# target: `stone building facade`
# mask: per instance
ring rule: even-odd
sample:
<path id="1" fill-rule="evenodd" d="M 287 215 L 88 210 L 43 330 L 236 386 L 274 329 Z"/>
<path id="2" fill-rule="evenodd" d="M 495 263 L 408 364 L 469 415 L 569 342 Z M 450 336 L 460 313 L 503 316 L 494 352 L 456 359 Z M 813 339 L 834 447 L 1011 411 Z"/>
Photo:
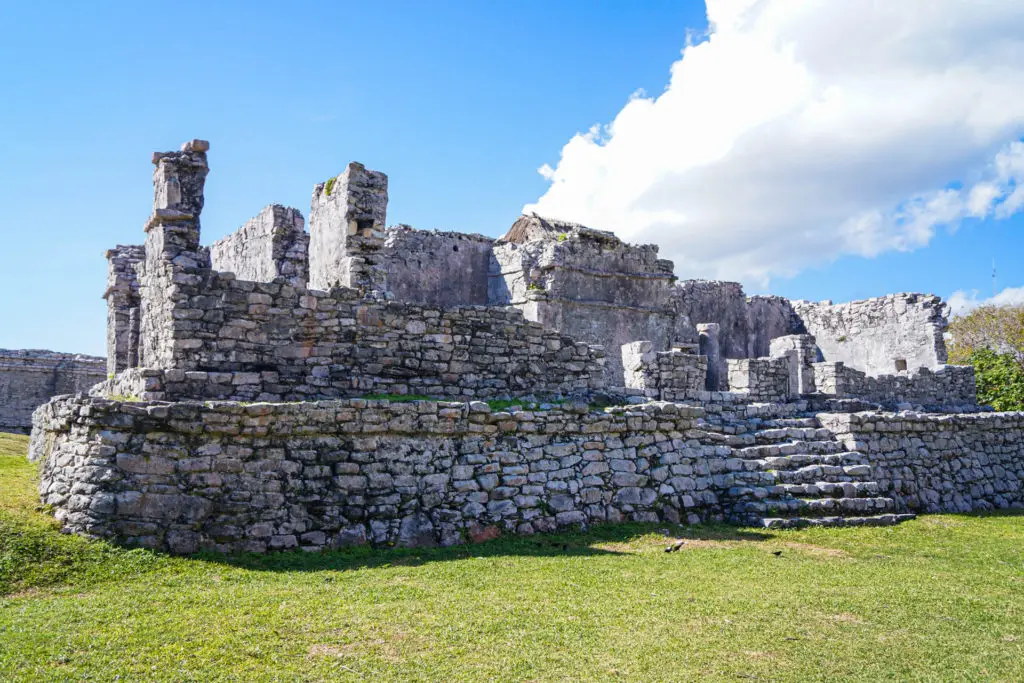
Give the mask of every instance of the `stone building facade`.
<path id="1" fill-rule="evenodd" d="M 356 163 L 314 189 L 307 236 L 298 210 L 273 205 L 209 248 L 199 242 L 209 143 L 194 139 L 177 152 L 154 154 L 154 210 L 145 225 L 145 243 L 109 251 L 108 336 L 112 377 L 84 395 L 58 397 L 35 412 L 31 456 L 43 462 L 42 496 L 68 530 L 176 552 L 324 548 L 356 543 L 425 545 L 600 522 L 725 520 L 768 526 L 896 523 L 918 511 L 984 509 L 1024 505 L 1021 416 L 978 413 L 971 369 L 944 366 L 945 308 L 936 297 L 908 294 L 838 306 L 746 296 L 738 283 L 678 280 L 654 245 L 628 245 L 609 233 L 536 216 L 522 216 L 501 239 L 386 226 L 388 177 Z"/>

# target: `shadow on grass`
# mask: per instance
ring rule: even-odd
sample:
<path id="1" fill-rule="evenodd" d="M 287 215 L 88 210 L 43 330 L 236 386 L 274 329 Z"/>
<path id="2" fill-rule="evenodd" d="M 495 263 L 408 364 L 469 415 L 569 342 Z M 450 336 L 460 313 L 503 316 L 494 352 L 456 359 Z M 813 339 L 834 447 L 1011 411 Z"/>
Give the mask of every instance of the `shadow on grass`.
<path id="1" fill-rule="evenodd" d="M 759 542 L 774 538 L 770 532 L 748 530 L 721 524 L 708 524 L 685 526 L 658 524 L 608 524 L 595 526 L 584 532 L 562 532 L 529 536 L 508 535 L 485 543 L 459 545 L 446 548 L 377 548 L 363 546 L 317 552 L 297 550 L 267 553 L 222 554 L 203 552 L 192 556 L 193 560 L 256 571 L 273 571 L 278 572 L 345 570 L 398 566 L 418 566 L 435 562 L 510 556 L 551 557 L 582 557 L 632 554 L 627 550 L 597 547 L 601 545 L 628 544 L 648 535 L 664 536 L 666 544 L 678 539 L 712 541 L 736 541 Z"/>

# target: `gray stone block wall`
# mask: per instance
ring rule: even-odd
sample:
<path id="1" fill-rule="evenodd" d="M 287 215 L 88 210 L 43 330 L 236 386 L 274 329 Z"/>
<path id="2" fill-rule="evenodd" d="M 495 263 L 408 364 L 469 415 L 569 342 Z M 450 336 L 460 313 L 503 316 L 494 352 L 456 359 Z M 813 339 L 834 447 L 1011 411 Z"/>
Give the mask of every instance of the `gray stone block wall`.
<path id="1" fill-rule="evenodd" d="M 105 358 L 40 350 L 14 350 L 0 349 L 0 431 L 26 433 L 31 429 L 33 411 L 57 395 L 84 392 L 107 377 Z"/>
<path id="2" fill-rule="evenodd" d="M 387 228 L 383 245 L 375 258 L 375 268 L 383 272 L 383 288 L 389 298 L 399 302 L 445 307 L 488 304 L 488 275 L 491 265 L 493 239 L 478 235 L 453 232 L 419 231 L 403 225 Z"/>
<path id="3" fill-rule="evenodd" d="M 375 269 L 375 255 L 383 245 L 388 197 L 388 180 L 386 174 L 367 169 L 361 164 L 352 161 L 343 173 L 314 188 L 309 221 L 310 233 L 309 261 L 310 287 L 318 289 L 328 289 L 335 286 L 353 287 L 364 291 L 381 289 L 383 273 Z"/>
<path id="4" fill-rule="evenodd" d="M 914 372 L 873 377 L 849 367 L 840 362 L 821 362 L 813 365 L 817 390 L 822 393 L 842 398 L 857 398 L 881 404 L 889 408 L 894 408 L 903 404 L 938 410 L 972 410 L 977 408 L 976 381 L 973 367 L 944 365 L 933 371 L 926 368 L 920 368 Z"/>
<path id="5" fill-rule="evenodd" d="M 125 543 L 189 553 L 203 548 L 221 551 L 260 551 L 301 547 L 315 549 L 361 543 L 412 545 L 456 544 L 492 526 L 503 532 L 525 534 L 596 522 L 720 519 L 724 513 L 720 498 L 744 463 L 700 435 L 700 408 L 661 403 L 589 414 L 584 403 L 536 411 L 492 412 L 485 403 L 389 403 L 358 400 L 298 404 L 124 403 L 68 396 L 37 411 L 31 457 L 42 462 L 41 495 L 68 531 L 115 539 Z"/>
<path id="6" fill-rule="evenodd" d="M 778 488 L 772 461 L 741 457 L 732 447 L 752 443 L 741 436 L 725 439 L 707 424 L 705 410 L 738 411 L 748 416 L 790 414 L 785 406 L 709 404 L 705 407 L 658 403 L 589 412 L 584 403 L 512 412 L 494 412 L 484 403 L 417 402 L 404 404 L 359 400 L 279 404 L 121 402 L 65 395 L 36 410 L 30 453 L 41 465 L 40 495 L 68 531 L 186 554 L 197 550 L 240 551 L 337 547 L 352 544 L 451 545 L 495 531 L 526 534 L 598 522 L 637 521 L 691 522 L 742 517 L 755 487 L 766 495 Z M 844 447 L 863 456 L 883 492 L 899 502 L 895 509 L 944 512 L 1024 506 L 1024 414 L 941 415 L 904 413 L 819 414 L 823 430 L 840 438 Z"/>
<path id="7" fill-rule="evenodd" d="M 513 308 L 475 307 L 440 309 L 360 299 L 354 290 L 341 288 L 326 292 L 297 288 L 284 282 L 258 283 L 236 280 L 231 275 L 207 270 L 198 272 L 195 287 L 179 286 L 174 309 L 173 356 L 168 364 L 144 369 L 161 371 L 158 390 L 120 377 L 107 390 L 110 394 L 141 395 L 144 391 L 169 400 L 213 398 L 240 400 L 314 400 L 360 395 L 373 392 L 441 396 L 485 397 L 534 395 L 563 396 L 597 390 L 604 386 L 603 351 L 525 320 L 521 312 Z"/>
<path id="8" fill-rule="evenodd" d="M 795 301 L 793 307 L 806 332 L 814 336 L 824 361 L 839 362 L 873 376 L 890 375 L 902 370 L 914 371 L 919 368 L 937 369 L 947 358 L 943 335 L 946 325 L 946 308 L 941 299 L 931 295 L 904 293 L 860 301 L 838 304 Z"/>
<path id="9" fill-rule="evenodd" d="M 847 448 L 865 453 L 871 462 L 873 477 L 884 491 L 908 509 L 920 512 L 961 512 L 1024 507 L 1024 413 L 999 413 L 940 415 L 904 412 L 899 414 L 862 412 L 863 413 L 818 415 L 822 424 L 844 441 Z"/>
<path id="10" fill-rule="evenodd" d="M 646 397 L 658 400 L 671 401 L 683 401 L 706 395 L 706 382 L 708 367 L 707 357 L 678 350 L 663 352 L 656 352 L 652 343 L 648 341 L 639 341 L 621 346 L 622 363 L 625 370 L 625 388 L 638 390 Z"/>
<path id="11" fill-rule="evenodd" d="M 775 402 L 784 402 L 790 398 L 790 358 L 786 356 L 779 358 L 728 359 L 728 383 L 730 391 L 746 394 L 752 401 Z"/>
<path id="12" fill-rule="evenodd" d="M 214 270 L 234 273 L 239 279 L 260 282 L 269 282 L 281 277 L 293 285 L 305 285 L 308 280 L 308 249 L 309 237 L 304 228 L 304 219 L 298 210 L 278 205 L 271 205 L 264 208 L 258 215 L 247 222 L 237 231 L 219 240 L 210 246 L 211 265 Z"/>
<path id="13" fill-rule="evenodd" d="M 615 351 L 609 354 L 606 365 L 606 382 L 611 386 L 622 386 L 623 368 L 618 350 L 622 345 L 639 340 L 649 340 L 658 351 L 669 351 L 675 344 L 696 342 L 696 331 L 690 320 L 678 310 L 671 261 L 659 259 L 656 245 L 628 245 L 611 234 L 575 224 L 523 215 L 494 246 L 494 263 L 490 283 L 490 303 L 511 304 L 522 309 L 527 318 L 580 339 Z"/>

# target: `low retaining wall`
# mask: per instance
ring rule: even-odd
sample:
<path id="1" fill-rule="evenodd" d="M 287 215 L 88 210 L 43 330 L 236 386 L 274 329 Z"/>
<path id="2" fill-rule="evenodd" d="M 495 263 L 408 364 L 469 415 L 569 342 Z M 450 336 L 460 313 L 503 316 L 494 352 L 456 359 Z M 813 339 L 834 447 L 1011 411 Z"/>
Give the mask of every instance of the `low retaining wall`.
<path id="1" fill-rule="evenodd" d="M 839 397 L 851 397 L 881 404 L 887 408 L 896 408 L 902 404 L 937 409 L 953 408 L 962 409 L 977 409 L 976 385 L 974 367 L 945 365 L 934 371 L 924 368 L 919 368 L 911 374 L 887 375 L 872 377 L 838 362 L 813 363 L 814 377 L 817 391 Z"/>
<path id="2" fill-rule="evenodd" d="M 36 412 L 30 457 L 43 461 L 41 495 L 68 530 L 186 554 L 203 548 L 224 551 L 333 547 L 353 543 L 414 545 L 451 544 L 498 529 L 520 533 L 551 530 L 560 525 L 626 520 L 694 522 L 723 515 L 717 494 L 733 483 L 724 473 L 744 468 L 740 460 L 724 458 L 729 448 L 704 443 L 697 427 L 702 409 L 666 403 L 615 409 L 610 413 L 587 413 L 585 405 L 515 413 L 491 412 L 486 403 L 391 403 L 359 399 L 297 404 L 180 403 L 172 404 L 119 402 L 81 396 L 56 399 Z"/>
<path id="3" fill-rule="evenodd" d="M 41 502 L 52 507 L 65 530 L 178 553 L 209 549 L 223 552 L 336 547 L 349 544 L 448 545 L 508 532 L 528 534 L 567 525 L 627 521 L 694 522 L 740 518 L 739 494 L 783 495 L 769 463 L 737 457 L 731 445 L 748 446 L 754 438 L 713 433 L 703 420 L 727 420 L 726 431 L 741 434 L 776 416 L 800 414 L 798 404 L 773 405 L 652 403 L 590 412 L 584 403 L 513 412 L 492 412 L 486 403 L 413 402 L 395 403 L 357 399 L 283 404 L 121 402 L 81 395 L 58 397 L 36 411 L 29 456 L 41 462 Z M 1002 508 L 1024 504 L 1024 414 L 935 415 L 862 413 L 819 415 L 822 426 L 868 457 L 881 487 L 903 510 L 938 511 Z"/>
<path id="4" fill-rule="evenodd" d="M 866 454 L 871 461 L 874 478 L 885 493 L 910 510 L 924 512 L 955 512 L 1024 507 L 1024 413 L 993 413 L 950 415 L 861 412 L 863 413 L 818 415 L 824 427 L 833 431 L 849 448 Z"/>

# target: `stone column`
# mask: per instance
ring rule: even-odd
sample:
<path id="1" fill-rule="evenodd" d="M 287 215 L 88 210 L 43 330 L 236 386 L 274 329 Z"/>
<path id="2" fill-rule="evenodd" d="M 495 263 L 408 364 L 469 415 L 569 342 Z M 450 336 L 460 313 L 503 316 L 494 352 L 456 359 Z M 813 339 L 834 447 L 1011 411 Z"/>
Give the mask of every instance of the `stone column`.
<path id="1" fill-rule="evenodd" d="M 724 389 L 723 383 L 727 377 L 726 365 L 720 347 L 720 325 L 716 323 L 704 323 L 696 325 L 699 337 L 699 354 L 708 358 L 706 387 L 710 391 L 719 391 Z"/>
<path id="2" fill-rule="evenodd" d="M 107 289 L 104 294 L 108 309 L 107 322 L 107 374 L 115 374 L 133 366 L 137 361 L 137 350 L 133 362 L 131 349 L 138 347 L 138 321 L 132 322 L 137 316 L 139 304 L 139 284 L 135 266 L 144 259 L 145 253 L 141 245 L 119 245 L 113 249 L 107 251 L 108 269 Z"/>
<path id="3" fill-rule="evenodd" d="M 177 367 L 175 355 L 176 339 L 182 336 L 190 322 L 174 315 L 175 307 L 186 303 L 202 282 L 202 269 L 209 269 L 209 253 L 200 246 L 200 216 L 204 203 L 204 183 L 209 170 L 207 161 L 208 141 L 193 140 L 184 144 L 179 152 L 154 153 L 153 162 L 156 167 L 153 175 L 154 197 L 153 212 L 146 224 L 145 258 L 139 271 L 141 309 L 140 326 L 140 366 L 165 370 Z"/>

